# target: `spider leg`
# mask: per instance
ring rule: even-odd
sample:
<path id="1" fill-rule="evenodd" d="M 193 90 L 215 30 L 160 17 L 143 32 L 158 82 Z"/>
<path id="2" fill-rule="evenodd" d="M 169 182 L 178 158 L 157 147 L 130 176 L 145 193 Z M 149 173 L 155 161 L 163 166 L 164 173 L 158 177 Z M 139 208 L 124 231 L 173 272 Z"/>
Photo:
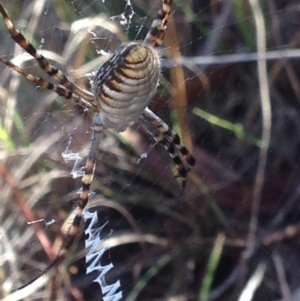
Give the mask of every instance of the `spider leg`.
<path id="1" fill-rule="evenodd" d="M 92 137 L 91 141 L 91 145 L 85 167 L 85 172 L 82 178 L 82 187 L 80 195 L 78 199 L 78 206 L 72 213 L 73 218 L 71 226 L 67 227 L 63 224 L 62 231 L 63 236 L 64 234 L 64 239 L 63 244 L 58 254 L 54 260 L 47 267 L 42 274 L 33 279 L 29 282 L 18 289 L 18 290 L 22 289 L 35 281 L 47 273 L 53 268 L 58 266 L 65 258 L 69 249 L 73 245 L 75 238 L 76 238 L 80 228 L 80 224 L 82 220 L 84 210 L 89 200 L 90 188 L 91 184 L 93 180 L 94 172 L 96 164 L 96 157 L 98 146 L 102 137 L 103 127 L 101 120 L 100 114 L 96 114 L 94 120 L 94 124 Z"/>
<path id="2" fill-rule="evenodd" d="M 145 43 L 151 44 L 155 47 L 157 47 L 161 46 L 164 39 L 166 30 L 167 28 L 167 24 L 170 18 L 172 4 L 173 0 L 162 0 L 163 4 L 161 9 L 158 12 L 155 18 L 152 23 L 151 27 L 145 39 Z"/>
<path id="3" fill-rule="evenodd" d="M 0 3 L 0 12 L 3 17 L 4 23 L 11 36 L 11 38 L 37 61 L 41 69 L 51 77 L 58 83 L 64 86 L 75 94 L 89 102 L 96 105 L 93 94 L 83 89 L 69 81 L 67 77 L 58 69 L 52 65 L 50 63 L 44 56 L 39 53 L 31 43 L 26 40 L 22 33 L 15 28 L 13 24 L 2 5 Z"/>
<path id="4" fill-rule="evenodd" d="M 100 114 L 96 114 L 94 118 L 94 124 L 92 137 L 91 141 L 91 145 L 85 167 L 85 172 L 82 178 L 82 188 L 81 193 L 79 197 L 78 203 L 78 207 L 74 213 L 75 216 L 73 220 L 71 225 L 68 230 L 65 234 L 65 239 L 63 247 L 61 253 L 67 252 L 67 251 L 71 246 L 73 244 L 74 240 L 78 233 L 83 214 L 84 209 L 89 201 L 90 187 L 93 180 L 96 163 L 96 156 L 99 144 L 102 136 L 103 130 L 103 123 L 102 125 Z"/>
<path id="5" fill-rule="evenodd" d="M 98 111 L 98 107 L 93 105 L 89 102 L 78 96 L 71 91 L 67 89 L 63 86 L 58 84 L 59 85 L 55 85 L 40 77 L 36 77 L 20 68 L 12 63 L 12 62 L 4 60 L 0 58 L 0 62 L 4 64 L 24 77 L 29 81 L 45 89 L 51 90 L 52 91 L 56 93 L 56 94 L 69 100 L 71 99 L 75 101 L 75 103 L 76 103 L 85 108 L 89 108 L 93 107 L 95 109 L 94 110 Z"/>
<path id="6" fill-rule="evenodd" d="M 187 174 L 195 164 L 195 160 L 188 150 L 181 141 L 177 133 L 169 129 L 168 125 L 165 123 L 148 108 L 146 108 L 142 115 L 138 120 L 142 127 L 158 142 L 164 145 L 166 149 L 169 153 L 175 164 L 179 175 L 182 179 L 182 190 L 185 190 L 186 178 Z"/>

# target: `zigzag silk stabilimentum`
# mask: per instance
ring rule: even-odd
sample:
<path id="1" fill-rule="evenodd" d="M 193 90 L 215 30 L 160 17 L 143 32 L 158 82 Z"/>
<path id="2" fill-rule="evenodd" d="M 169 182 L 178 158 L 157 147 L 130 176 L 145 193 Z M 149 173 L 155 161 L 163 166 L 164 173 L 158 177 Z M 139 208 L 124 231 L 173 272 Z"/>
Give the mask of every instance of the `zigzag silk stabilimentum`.
<path id="1" fill-rule="evenodd" d="M 85 241 L 85 246 L 89 251 L 86 257 L 86 273 L 88 274 L 93 272 L 97 272 L 97 277 L 92 282 L 98 282 L 101 288 L 103 296 L 103 301 L 118 301 L 122 299 L 122 294 L 120 281 L 118 279 L 115 283 L 108 285 L 106 282 L 105 277 L 110 270 L 114 267 L 112 263 L 107 264 L 103 266 L 101 264 L 101 259 L 103 255 L 108 249 L 108 247 L 102 247 L 99 251 L 99 246 L 102 241 L 100 236 L 103 229 L 106 225 L 106 223 L 100 226 L 97 226 L 99 222 L 97 212 L 90 212 L 86 210 L 84 212 L 84 216 L 85 224 L 89 219 L 91 220 L 89 226 L 85 230 L 85 234 L 87 235 L 87 239 Z"/>

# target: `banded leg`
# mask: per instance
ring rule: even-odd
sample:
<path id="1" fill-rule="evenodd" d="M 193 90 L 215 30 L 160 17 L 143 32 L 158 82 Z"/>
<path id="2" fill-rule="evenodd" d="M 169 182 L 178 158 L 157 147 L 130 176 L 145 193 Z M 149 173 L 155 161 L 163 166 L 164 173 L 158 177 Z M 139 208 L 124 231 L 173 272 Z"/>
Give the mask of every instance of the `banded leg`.
<path id="1" fill-rule="evenodd" d="M 173 0 L 162 0 L 163 4 L 161 9 L 158 12 L 155 18 L 152 23 L 151 27 L 144 41 L 146 43 L 153 45 L 154 47 L 158 47 L 161 46 L 164 39 L 166 30 L 167 28 L 167 24 L 170 18 L 172 4 Z"/>
<path id="2" fill-rule="evenodd" d="M 51 77 L 58 83 L 62 85 L 75 94 L 83 98 L 89 102 L 96 105 L 93 94 L 81 88 L 68 80 L 68 78 L 63 74 L 64 73 L 52 65 L 50 63 L 44 56 L 39 53 L 31 43 L 26 40 L 22 33 L 15 28 L 12 22 L 1 4 L 0 5 L 0 12 L 3 17 L 4 23 L 11 36 L 11 38 L 37 61 L 41 69 Z"/>
<path id="3" fill-rule="evenodd" d="M 48 272 L 53 268 L 57 266 L 64 260 L 66 256 L 68 251 L 73 244 L 76 237 L 79 231 L 81 222 L 83 217 L 83 212 L 89 200 L 90 188 L 91 184 L 93 180 L 94 172 L 96 164 L 96 156 L 99 144 L 102 136 L 103 130 L 103 126 L 101 120 L 100 114 L 97 114 L 94 119 L 94 124 L 92 137 L 91 141 L 91 145 L 85 167 L 85 172 L 82 178 L 82 189 L 80 195 L 78 199 L 78 205 L 76 209 L 71 214 L 73 219 L 71 226 L 65 227 L 65 224 L 62 228 L 62 233 L 64 236 L 63 244 L 57 256 L 49 265 L 42 274 L 36 277 L 26 284 L 18 288 L 19 290 L 27 286 Z"/>
<path id="4" fill-rule="evenodd" d="M 175 164 L 178 171 L 179 175 L 182 179 L 182 190 L 186 189 L 185 188 L 186 182 L 186 178 L 187 174 L 195 164 L 195 160 L 188 150 L 181 141 L 177 133 L 169 129 L 168 125 L 165 123 L 148 108 L 147 107 L 138 121 L 141 126 L 154 138 L 156 142 L 163 144 L 173 160 Z"/>
<path id="5" fill-rule="evenodd" d="M 78 104 L 85 108 L 90 108 L 93 106 L 96 111 L 99 108 L 94 106 L 89 102 L 78 96 L 71 91 L 67 89 L 63 86 L 59 84 L 55 85 L 40 77 L 36 77 L 20 68 L 12 63 L 12 62 L 4 60 L 0 58 L 0 62 L 4 64 L 24 77 L 29 81 L 45 89 L 46 89 L 50 90 L 54 92 L 58 95 L 68 100 L 73 100 Z"/>
<path id="6" fill-rule="evenodd" d="M 90 150 L 88 156 L 85 168 L 85 172 L 82 178 L 82 190 L 78 202 L 78 206 L 75 212 L 74 211 L 75 216 L 71 225 L 68 230 L 65 234 L 65 238 L 63 248 L 65 252 L 70 248 L 74 241 L 78 233 L 83 214 L 83 211 L 89 201 L 90 187 L 93 180 L 94 172 L 96 164 L 96 156 L 98 148 L 102 135 L 103 130 L 103 126 L 101 121 L 100 114 L 97 114 L 94 119 L 94 123 L 93 132 Z"/>

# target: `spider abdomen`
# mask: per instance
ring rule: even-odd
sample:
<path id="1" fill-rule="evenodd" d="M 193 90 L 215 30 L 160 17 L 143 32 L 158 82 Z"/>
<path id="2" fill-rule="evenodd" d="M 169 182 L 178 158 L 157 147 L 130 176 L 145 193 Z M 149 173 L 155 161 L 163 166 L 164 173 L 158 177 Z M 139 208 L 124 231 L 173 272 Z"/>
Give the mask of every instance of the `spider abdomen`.
<path id="1" fill-rule="evenodd" d="M 129 123 L 136 120 L 143 112 L 150 102 L 155 92 L 159 81 L 160 71 L 160 59 L 156 50 L 149 45 L 142 43 L 130 43 L 122 47 L 109 57 L 107 61 L 102 65 L 96 75 L 94 88 L 97 101 L 99 106 L 102 124 L 106 127 L 114 129 L 118 131 L 124 130 Z"/>

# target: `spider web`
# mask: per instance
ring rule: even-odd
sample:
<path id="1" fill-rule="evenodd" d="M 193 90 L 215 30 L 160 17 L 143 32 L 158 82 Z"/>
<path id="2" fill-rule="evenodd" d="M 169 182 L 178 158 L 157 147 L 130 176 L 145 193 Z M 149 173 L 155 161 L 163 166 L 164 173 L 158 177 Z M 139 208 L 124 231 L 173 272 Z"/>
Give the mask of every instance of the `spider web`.
<path id="1" fill-rule="evenodd" d="M 170 23 L 162 51 L 163 67 L 161 84 L 150 108 L 178 132 L 197 160 L 197 164 L 189 177 L 185 193 L 179 197 L 180 188 L 172 162 L 164 148 L 157 145 L 135 125 L 119 135 L 108 132 L 99 147 L 98 160 L 90 204 L 108 224 L 107 237 L 114 244 L 101 261 L 102 266 L 112 261 L 114 266 L 106 279 L 109 285 L 119 279 L 127 300 L 298 300 L 299 284 L 298 224 L 299 214 L 299 115 L 299 6 L 296 0 L 264 2 L 263 7 L 267 52 L 258 56 L 255 21 L 250 1 L 178 1 L 173 4 L 175 30 Z M 0 255 L 4 276 L 1 280 L 0 301 L 12 287 L 17 287 L 43 272 L 55 250 L 35 235 L 41 231 L 48 242 L 58 240 L 61 226 L 75 205 L 74 201 L 80 187 L 80 177 L 85 160 L 67 163 L 62 154 L 78 159 L 87 157 L 93 114 L 47 91 L 35 87 L 1 65 L 1 87 L 0 134 L 2 202 L 0 233 Z M 17 1 L 1 1 L 14 23 L 43 54 L 55 62 L 77 83 L 89 89 L 93 76 L 106 54 L 114 51 L 121 43 L 144 38 L 161 3 L 157 1 Z M 57 300 L 70 300 L 70 288 L 66 285 L 69 275 L 73 287 L 78 290 L 77 300 L 100 300 L 100 290 L 91 273 L 86 275 L 84 238 L 83 234 L 72 252 L 63 277 L 58 280 Z M 0 38 L 2 42 L 0 56 L 10 60 L 36 75 L 41 75 L 35 62 L 11 41 L 1 19 Z M 267 76 L 272 114 L 263 110 L 261 100 L 262 79 L 258 75 L 257 59 L 267 59 Z M 269 152 L 263 153 L 262 130 L 268 131 L 264 117 L 271 121 Z M 27 298 L 45 300 L 48 293 L 45 288 Z M 34 224 L 27 224 L 26 207 L 32 211 Z M 264 166 L 264 153 L 268 160 Z"/>

